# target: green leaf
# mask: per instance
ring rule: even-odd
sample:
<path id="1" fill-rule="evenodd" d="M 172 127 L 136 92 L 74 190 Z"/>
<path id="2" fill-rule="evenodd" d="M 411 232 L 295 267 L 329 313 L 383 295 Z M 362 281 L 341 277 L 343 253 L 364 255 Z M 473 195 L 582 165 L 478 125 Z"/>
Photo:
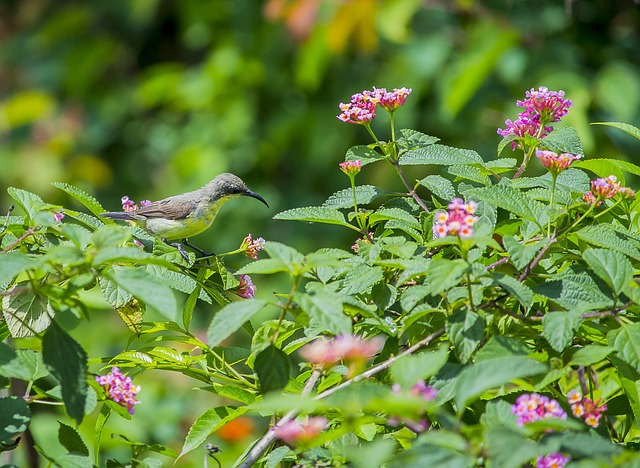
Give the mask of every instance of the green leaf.
<path id="1" fill-rule="evenodd" d="M 291 247 L 281 243 L 270 241 L 266 241 L 263 246 L 265 250 L 271 258 L 279 260 L 286 264 L 302 264 L 304 257 L 300 252 Z"/>
<path id="2" fill-rule="evenodd" d="M 131 231 L 124 227 L 116 225 L 103 225 L 91 234 L 91 243 L 98 249 L 113 247 L 120 247 L 132 237 Z"/>
<path id="3" fill-rule="evenodd" d="M 476 362 L 483 360 L 509 356 L 520 356 L 527 355 L 532 351 L 526 343 L 516 338 L 502 335 L 493 335 L 487 342 L 478 352 L 475 357 Z"/>
<path id="4" fill-rule="evenodd" d="M 279 272 L 286 272 L 290 270 L 288 264 L 278 259 L 268 258 L 270 259 L 260 259 L 252 262 L 246 265 L 236 272 L 237 275 L 246 274 L 271 274 Z"/>
<path id="5" fill-rule="evenodd" d="M 458 412 L 462 413 L 466 405 L 486 391 L 503 385 L 513 380 L 546 372 L 547 366 L 524 356 L 507 356 L 478 362 L 464 369 L 457 378 L 455 385 L 455 400 Z"/>
<path id="6" fill-rule="evenodd" d="M 499 285 L 516 298 L 527 309 L 533 305 L 534 293 L 530 288 L 511 276 L 496 272 L 492 274 L 494 285 Z"/>
<path id="7" fill-rule="evenodd" d="M 354 197 L 352 188 L 348 188 L 337 192 L 332 195 L 324 202 L 323 206 L 326 207 L 338 209 L 345 208 L 353 208 L 354 204 Z M 375 199 L 387 192 L 379 188 L 371 185 L 363 185 L 361 186 L 356 186 L 355 191 L 356 201 L 358 205 L 366 205 L 370 203 Z"/>
<path id="8" fill-rule="evenodd" d="M 289 356 L 284 352 L 272 344 L 270 345 L 257 354 L 255 360 L 254 367 L 260 383 L 260 389 L 262 394 L 283 389 L 288 383 L 291 366 Z"/>
<path id="9" fill-rule="evenodd" d="M 72 427 L 58 421 L 59 426 L 58 433 L 58 439 L 60 443 L 68 452 L 86 456 L 89 456 L 89 451 L 79 433 Z"/>
<path id="10" fill-rule="evenodd" d="M 617 353 L 619 357 L 640 373 L 640 323 L 636 323 L 628 324 L 622 323 L 619 329 L 610 331 L 607 335 L 607 342 Z"/>
<path id="11" fill-rule="evenodd" d="M 96 199 L 82 190 L 78 188 L 62 182 L 52 182 L 51 186 L 52 185 L 62 190 L 77 200 L 87 208 L 94 214 L 98 216 L 106 211 Z"/>
<path id="12" fill-rule="evenodd" d="M 624 183 L 625 180 L 624 173 L 630 173 L 636 175 L 640 175 L 640 166 L 627 161 L 621 160 L 602 158 L 596 158 L 573 162 L 572 166 L 574 167 L 586 169 L 594 173 L 600 177 L 606 177 L 610 175 L 613 175 L 617 177 L 619 182 Z"/>
<path id="13" fill-rule="evenodd" d="M 127 291 L 150 307 L 152 307 L 169 319 L 175 321 L 177 310 L 177 304 L 175 296 L 171 289 L 161 280 L 144 269 L 140 267 L 123 267 L 116 265 L 112 265 L 110 269 L 103 272 L 104 276 L 115 283 L 121 288 Z"/>
<path id="14" fill-rule="evenodd" d="M 633 413 L 634 419 L 636 425 L 640 424 L 640 374 L 625 362 L 614 357 L 610 359 L 616 369 L 618 378 L 620 381 L 623 392 Z"/>
<path id="15" fill-rule="evenodd" d="M 385 156 L 379 153 L 373 149 L 367 146 L 362 145 L 352 147 L 348 150 L 345 157 L 345 161 L 353 161 L 360 160 L 363 166 L 365 165 L 385 159 Z"/>
<path id="16" fill-rule="evenodd" d="M 421 379 L 425 380 L 436 374 L 445 364 L 449 354 L 448 346 L 440 346 L 438 349 L 411 355 L 402 356 L 391 365 L 390 369 L 394 381 L 400 385 L 402 389 L 408 390 Z"/>
<path id="17" fill-rule="evenodd" d="M 534 200 L 521 191 L 506 185 L 494 185 L 494 186 L 482 188 L 474 188 L 467 191 L 466 196 L 476 201 L 483 201 L 508 211 L 520 217 L 536 223 L 540 228 L 547 223 L 546 206 L 539 202 Z"/>
<path id="18" fill-rule="evenodd" d="M 329 224 L 335 224 L 350 227 L 357 230 L 357 229 L 348 223 L 341 212 L 333 208 L 324 206 L 322 207 L 311 207 L 295 208 L 276 214 L 272 219 L 281 220 L 291 220 L 322 223 Z"/>
<path id="19" fill-rule="evenodd" d="M 511 467 L 532 466 L 528 463 L 540 456 L 544 456 L 550 453 L 558 451 L 560 443 L 546 440 L 538 441 L 534 441 L 526 439 L 523 434 L 508 427 L 502 427 L 498 426 L 492 428 L 487 432 L 486 439 L 487 448 L 491 465 L 497 467 Z"/>
<path id="20" fill-rule="evenodd" d="M 593 122 L 592 125 L 601 125 L 613 127 L 623 131 L 627 133 L 637 139 L 640 139 L 640 129 L 636 127 L 626 123 L 618 122 Z"/>
<path id="21" fill-rule="evenodd" d="M 414 445 L 409 449 L 399 452 L 387 466 L 390 468 L 421 468 L 430 467 L 453 468 L 471 468 L 476 466 L 476 460 L 471 456 L 465 453 L 461 453 L 446 447 L 440 447 L 436 445 L 422 443 Z"/>
<path id="22" fill-rule="evenodd" d="M 398 137 L 397 140 L 400 145 L 409 149 L 413 149 L 417 147 L 423 147 L 428 146 L 440 140 L 438 138 L 433 136 L 427 135 L 418 131 L 411 129 L 402 129 L 397 132 Z"/>
<path id="23" fill-rule="evenodd" d="M 79 424 L 82 422 L 88 389 L 86 377 L 88 370 L 86 352 L 76 341 L 54 322 L 53 322 L 44 335 L 42 341 L 43 360 L 60 382 L 63 400 L 66 408 L 67 414 Z"/>
<path id="24" fill-rule="evenodd" d="M 12 281 L 19 273 L 31 268 L 35 267 L 38 263 L 35 258 L 31 257 L 19 252 L 10 252 L 8 253 L 0 254 L 0 285 Z"/>
<path id="25" fill-rule="evenodd" d="M 622 447 L 616 446 L 609 440 L 592 433 L 581 433 L 574 431 L 557 434 L 557 438 L 561 445 L 561 452 L 568 452 L 577 457 L 584 457 L 591 459 L 598 457 L 610 457 L 622 452 Z"/>
<path id="26" fill-rule="evenodd" d="M 309 314 L 310 320 L 310 327 L 319 333 L 324 332 L 328 332 L 335 335 L 352 333 L 352 322 L 350 317 L 344 313 L 340 296 L 326 293 L 320 292 L 312 295 L 301 293 L 295 293 L 295 299 L 302 310 Z"/>
<path id="27" fill-rule="evenodd" d="M 55 312 L 47 298 L 36 294 L 31 289 L 30 282 L 27 281 L 16 284 L 7 291 L 9 294 L 2 298 L 2 313 L 12 337 L 17 338 L 21 338 L 33 336 L 47 329 L 51 322 Z M 14 294 L 10 294 L 15 291 L 25 288 L 21 292 Z"/>
<path id="28" fill-rule="evenodd" d="M 107 303 L 115 309 L 123 307 L 130 302 L 133 297 L 128 291 L 120 287 L 115 283 L 102 276 L 98 276 L 98 282 L 101 291 Z"/>
<path id="29" fill-rule="evenodd" d="M 514 134 L 509 134 L 501 140 L 497 148 L 497 155 L 500 156 L 504 149 L 508 145 L 509 145 L 515 140 L 519 137 L 518 136 Z"/>
<path id="30" fill-rule="evenodd" d="M 44 364 L 41 353 L 27 349 L 14 351 L 12 348 L 5 344 L 0 342 L 0 375 L 10 378 L 20 379 L 29 382 L 48 376 L 48 372 Z"/>
<path id="31" fill-rule="evenodd" d="M 7 191 L 12 198 L 16 201 L 27 214 L 29 218 L 34 219 L 38 211 L 42 209 L 45 205 L 44 201 L 37 195 L 27 191 L 13 187 L 9 187 Z"/>
<path id="32" fill-rule="evenodd" d="M 570 153 L 576 155 L 582 155 L 583 151 L 577 131 L 572 127 L 560 127 L 551 132 L 551 133 L 542 139 L 541 145 L 547 149 L 559 153 Z"/>
<path id="33" fill-rule="evenodd" d="M 403 221 L 413 228 L 418 229 L 420 228 L 420 224 L 416 218 L 405 210 L 398 208 L 381 208 L 376 211 L 370 215 L 369 220 L 370 224 L 372 225 L 382 220 L 399 220 Z"/>
<path id="34" fill-rule="evenodd" d="M 534 244 L 526 245 L 521 243 L 514 237 L 510 235 L 505 235 L 503 238 L 503 244 L 509 255 L 510 262 L 520 270 L 526 267 L 534 258 L 540 249 L 544 246 L 545 241 L 543 240 L 532 243 Z"/>
<path id="35" fill-rule="evenodd" d="M 607 283 L 617 297 L 628 282 L 632 280 L 634 270 L 632 265 L 626 256 L 618 252 L 607 249 L 595 249 L 591 248 L 586 250 L 582 253 L 583 258 L 595 273 Z"/>
<path id="36" fill-rule="evenodd" d="M 210 347 L 214 347 L 218 345 L 236 331 L 255 314 L 261 310 L 268 304 L 266 301 L 257 299 L 248 299 L 234 302 L 227 305 L 217 312 L 210 324 L 207 333 L 207 342 Z"/>
<path id="37" fill-rule="evenodd" d="M 366 294 L 377 283 L 383 280 L 383 269 L 380 267 L 374 267 L 364 264 L 360 264 L 347 272 L 343 281 L 343 288 L 340 293 L 345 294 L 352 295 L 359 294 Z"/>
<path id="38" fill-rule="evenodd" d="M 610 307 L 613 303 L 612 298 L 603 293 L 598 285 L 590 275 L 584 271 L 578 271 L 568 270 L 561 275 L 544 283 L 538 285 L 532 288 L 536 294 L 540 294 L 549 298 L 561 306 L 566 309 L 589 308 L 592 310 L 599 307 Z"/>
<path id="39" fill-rule="evenodd" d="M 465 165 L 452 165 L 447 168 L 447 172 L 452 175 L 456 176 L 456 180 L 470 180 L 481 184 L 487 186 L 491 185 L 491 180 L 482 169 L 476 167 Z"/>
<path id="40" fill-rule="evenodd" d="M 457 285 L 461 279 L 465 276 L 469 268 L 467 262 L 461 259 L 452 260 L 444 259 L 435 259 L 430 262 L 428 270 L 428 276 L 425 283 L 429 288 L 429 294 L 435 295 L 447 290 Z"/>
<path id="41" fill-rule="evenodd" d="M 466 363 L 470 358 L 482 340 L 484 335 L 485 321 L 480 315 L 470 310 L 459 309 L 450 316 L 446 326 L 450 341 L 451 341 L 461 362 Z"/>
<path id="42" fill-rule="evenodd" d="M 613 352 L 612 347 L 593 344 L 589 344 L 577 350 L 571 357 L 568 365 L 589 366 L 598 363 L 604 360 L 607 356 Z"/>
<path id="43" fill-rule="evenodd" d="M 636 260 L 640 260 L 640 251 L 631 240 L 629 236 L 605 224 L 599 224 L 585 227 L 577 232 L 577 236 L 581 239 L 590 244 L 610 249 L 624 254 Z"/>
<path id="44" fill-rule="evenodd" d="M 0 443 L 5 442 L 12 442 L 12 440 L 26 430 L 31 420 L 31 414 L 30 409 L 24 399 L 14 396 L 9 396 L 0 398 Z"/>
<path id="45" fill-rule="evenodd" d="M 542 334 L 554 350 L 561 352 L 570 345 L 577 330 L 582 320 L 580 316 L 582 311 L 566 311 L 550 312 L 545 315 L 542 322 L 543 327 Z"/>
<path id="46" fill-rule="evenodd" d="M 434 144 L 426 147 L 407 151 L 401 156 L 399 161 L 401 165 L 460 165 L 478 163 L 482 163 L 483 161 L 479 154 L 475 151 L 451 147 L 438 144 Z"/>
<path id="47" fill-rule="evenodd" d="M 248 407 L 237 407 L 223 406 L 210 409 L 197 418 L 189 430 L 182 449 L 178 457 L 179 458 L 197 448 L 214 432 L 228 422 L 247 412 Z"/>
<path id="48" fill-rule="evenodd" d="M 425 187 L 429 190 L 436 196 L 443 200 L 449 201 L 455 197 L 455 191 L 452 183 L 447 179 L 439 175 L 431 175 L 421 179 L 418 183 Z"/>

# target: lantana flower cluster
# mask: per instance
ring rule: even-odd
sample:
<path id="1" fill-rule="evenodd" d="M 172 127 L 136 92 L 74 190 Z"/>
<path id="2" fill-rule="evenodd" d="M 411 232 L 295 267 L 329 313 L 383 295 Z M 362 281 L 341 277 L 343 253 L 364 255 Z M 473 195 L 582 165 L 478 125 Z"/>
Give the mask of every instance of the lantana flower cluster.
<path id="1" fill-rule="evenodd" d="M 405 103 L 408 95 L 412 92 L 412 88 L 395 88 L 390 93 L 384 88 L 375 88 L 374 86 L 373 90 L 365 90 L 352 96 L 349 103 L 340 103 L 339 108 L 341 112 L 337 117 L 340 121 L 356 124 L 368 124 L 375 118 L 377 105 L 379 105 L 389 112 L 393 112 Z"/>
<path id="2" fill-rule="evenodd" d="M 354 375 L 364 364 L 367 360 L 377 354 L 381 350 L 385 340 L 381 336 L 376 336 L 371 339 L 367 340 L 354 335 L 340 335 L 330 340 L 322 337 L 300 348 L 299 353 L 304 360 L 314 365 L 322 367 L 329 367 L 340 361 L 344 361 L 349 367 L 349 376 Z"/>
<path id="3" fill-rule="evenodd" d="M 583 397 L 581 393 L 577 391 L 571 391 L 568 395 L 568 400 L 571 405 L 572 412 L 575 417 L 584 419 L 585 423 L 590 426 L 596 428 L 598 427 L 603 413 L 607 408 L 607 404 L 600 404 L 600 399 L 596 402 L 587 397 Z"/>
<path id="4" fill-rule="evenodd" d="M 573 162 L 582 158 L 582 155 L 576 155 L 569 153 L 563 153 L 559 154 L 553 151 L 536 149 L 535 153 L 545 167 L 553 174 L 557 174 L 568 168 Z"/>
<path id="5" fill-rule="evenodd" d="M 356 160 L 352 161 L 346 161 L 339 164 L 340 169 L 346 174 L 350 177 L 353 177 L 361 171 L 362 165 L 361 160 Z"/>
<path id="6" fill-rule="evenodd" d="M 525 394 L 518 397 L 515 404 L 511 408 L 513 413 L 517 416 L 517 424 L 521 426 L 528 423 L 544 419 L 555 418 L 563 420 L 567 418 L 567 413 L 561 407 L 557 400 L 535 393 Z"/>
<path id="7" fill-rule="evenodd" d="M 553 127 L 547 125 L 550 123 L 557 122 L 568 113 L 568 110 L 573 104 L 571 100 L 565 99 L 565 95 L 564 91 L 549 91 L 547 87 L 541 86 L 537 89 L 533 88 L 526 92 L 526 100 L 517 100 L 516 105 L 524 108 L 524 111 L 518 114 L 518 119 L 514 121 L 508 120 L 505 121 L 506 129 L 498 129 L 497 133 L 504 137 L 514 135 L 521 138 L 528 134 L 537 138 L 542 138 L 553 131 Z M 511 145 L 512 150 L 521 145 L 514 141 Z"/>
<path id="8" fill-rule="evenodd" d="M 246 299 L 253 299 L 257 290 L 250 276 L 245 274 L 241 274 L 238 278 L 240 283 L 233 291 L 240 297 Z"/>
<path id="9" fill-rule="evenodd" d="M 474 235 L 474 231 L 473 227 L 479 218 L 474 215 L 478 207 L 477 203 L 473 201 L 464 202 L 461 198 L 455 198 L 449 203 L 447 212 L 440 212 L 435 215 L 435 221 L 433 230 L 436 237 L 444 237 L 448 235 L 457 235 L 461 238 L 468 238 Z"/>
<path id="10" fill-rule="evenodd" d="M 615 175 L 611 175 L 605 178 L 599 178 L 591 182 L 591 191 L 590 191 L 583 195 L 583 200 L 590 204 L 598 206 L 602 203 L 602 200 L 612 198 L 619 194 L 626 198 L 633 199 L 636 195 L 632 188 L 621 186 Z"/>
<path id="11" fill-rule="evenodd" d="M 243 240 L 240 249 L 246 257 L 254 260 L 258 260 L 258 252 L 264 249 L 264 245 L 265 241 L 262 237 L 254 238 L 250 232 Z"/>
<path id="12" fill-rule="evenodd" d="M 124 212 L 130 212 L 138 210 L 139 206 L 126 195 L 121 198 L 122 208 Z M 151 204 L 151 200 L 143 200 L 139 203 L 142 208 Z"/>
<path id="13" fill-rule="evenodd" d="M 546 456 L 541 456 L 537 458 L 535 464 L 536 468 L 561 468 L 565 467 L 570 460 L 570 456 L 565 456 L 560 453 L 553 453 Z"/>
<path id="14" fill-rule="evenodd" d="M 294 445 L 307 443 L 315 438 L 323 431 L 329 421 L 324 416 L 317 416 L 315 417 L 309 417 L 307 421 L 303 423 L 296 420 L 289 420 L 280 426 L 276 426 L 274 429 L 276 437 L 288 444 Z"/>
<path id="15" fill-rule="evenodd" d="M 132 384 L 132 379 L 121 372 L 119 368 L 114 366 L 109 373 L 103 376 L 95 376 L 96 380 L 103 388 L 111 400 L 126 408 L 130 414 L 134 414 L 134 405 L 141 403 L 135 396 L 140 392 L 141 387 Z"/>
<path id="16" fill-rule="evenodd" d="M 430 428 L 430 422 L 425 417 L 417 420 L 406 418 L 390 417 L 387 423 L 390 427 L 395 427 L 402 423 L 409 429 L 416 433 L 421 433 Z M 438 390 L 430 386 L 424 381 L 424 380 L 420 380 L 412 386 L 408 393 L 409 396 L 427 401 L 432 401 L 438 396 Z M 402 391 L 399 384 L 392 384 L 392 391 L 394 394 L 401 395 Z"/>

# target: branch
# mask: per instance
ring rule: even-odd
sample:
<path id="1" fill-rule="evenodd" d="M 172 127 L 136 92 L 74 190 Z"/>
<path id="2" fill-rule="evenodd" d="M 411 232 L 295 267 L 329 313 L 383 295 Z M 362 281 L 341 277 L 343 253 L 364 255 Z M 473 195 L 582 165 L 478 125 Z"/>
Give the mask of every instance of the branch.
<path id="1" fill-rule="evenodd" d="M 522 282 L 542 258 L 551 245 L 556 242 L 556 231 L 554 231 L 546 245 L 542 248 L 538 254 L 530 264 L 526 266 L 522 274 L 518 277 L 518 281 Z"/>
<path id="2" fill-rule="evenodd" d="M 317 395 L 314 399 L 316 400 L 324 398 L 347 386 L 370 377 L 391 366 L 391 364 L 401 357 L 412 353 L 427 345 L 446 332 L 444 327 L 439 330 L 429 335 L 424 338 L 395 356 L 389 358 L 383 362 L 348 380 Z M 243 462 L 237 466 L 240 468 L 248 468 L 253 466 L 275 440 L 275 428 L 280 427 L 296 416 L 298 412 L 295 410 L 290 410 L 274 425 L 267 432 L 253 447 Z M 304 395 L 309 394 L 314 387 L 322 372 L 320 369 L 315 369 L 309 380 L 308 380 L 302 393 Z"/>

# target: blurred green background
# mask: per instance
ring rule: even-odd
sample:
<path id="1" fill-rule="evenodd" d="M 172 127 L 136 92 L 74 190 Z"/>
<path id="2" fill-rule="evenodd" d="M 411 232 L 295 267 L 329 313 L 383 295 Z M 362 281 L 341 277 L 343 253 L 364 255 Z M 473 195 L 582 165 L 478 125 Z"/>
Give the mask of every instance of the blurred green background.
<path id="1" fill-rule="evenodd" d="M 414 91 L 397 117 L 399 127 L 414 128 L 440 138 L 444 144 L 477 150 L 485 160 L 496 158 L 497 129 L 519 112 L 514 103 L 529 89 L 543 85 L 564 91 L 575 103 L 564 123 L 577 127 L 587 157 L 633 157 L 639 153 L 638 143 L 618 130 L 588 125 L 595 121 L 623 121 L 639 126 L 640 98 L 640 5 L 632 0 L 549 1 L 401 0 L 269 0 L 265 1 L 199 0 L 121 0 L 99 1 L 3 0 L 0 4 L 0 212 L 4 213 L 11 203 L 4 189 L 12 185 L 38 193 L 47 202 L 80 208 L 49 183 L 62 180 L 85 189 L 111 210 L 120 209 L 120 196 L 153 200 L 199 187 L 222 171 L 235 172 L 270 202 L 271 210 L 250 199 L 235 200 L 223 208 L 213 228 L 192 240 L 201 247 L 219 252 L 235 249 L 247 233 L 289 244 L 303 252 L 323 247 L 348 248 L 354 241 L 353 233 L 329 227 L 270 220 L 273 214 L 294 207 L 321 204 L 330 194 L 347 186 L 347 178 L 336 168 L 350 145 L 370 143 L 365 129 L 337 121 L 338 105 L 354 93 L 372 87 L 411 87 Z M 193 418 L 213 403 L 209 395 L 191 399 L 190 383 L 159 373 L 141 376 L 144 402 L 132 423 L 116 424 L 114 429 L 144 441 L 166 443 L 178 449 Z M 106 312 L 74 333 L 94 356 L 113 354 L 123 347 L 129 333 L 113 314 Z M 400 181 L 385 165 L 372 165 L 358 175 L 358 181 L 400 191 Z M 409 178 L 421 178 L 439 168 L 408 168 Z M 385 116 L 373 125 L 381 139 L 388 137 Z M 220 459 L 232 459 L 243 446 L 226 447 Z M 257 286 L 268 295 L 278 287 L 256 279 Z M 104 322 L 115 331 L 112 338 L 98 332 Z M 201 463 L 201 452 L 192 459 L 196 467 Z M 56 422 L 48 412 L 42 418 Z M 85 428 L 91 441 L 91 424 Z"/>

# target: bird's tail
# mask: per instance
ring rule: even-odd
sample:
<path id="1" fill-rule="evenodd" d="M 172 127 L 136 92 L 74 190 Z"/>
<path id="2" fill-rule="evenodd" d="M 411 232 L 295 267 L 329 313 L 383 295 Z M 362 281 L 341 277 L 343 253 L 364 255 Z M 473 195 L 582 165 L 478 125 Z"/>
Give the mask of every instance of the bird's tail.
<path id="1" fill-rule="evenodd" d="M 114 220 L 139 221 L 145 219 L 140 216 L 130 212 L 105 212 L 101 214 L 102 217 Z"/>

